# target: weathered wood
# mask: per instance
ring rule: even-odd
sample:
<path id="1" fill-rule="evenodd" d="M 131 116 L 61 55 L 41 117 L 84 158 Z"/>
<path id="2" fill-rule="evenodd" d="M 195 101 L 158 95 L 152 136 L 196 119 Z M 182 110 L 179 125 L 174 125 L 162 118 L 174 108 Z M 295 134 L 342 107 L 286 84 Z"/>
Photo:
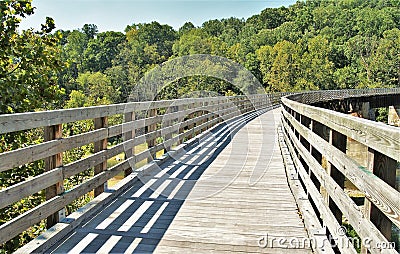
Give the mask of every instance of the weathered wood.
<path id="1" fill-rule="evenodd" d="M 340 224 L 336 220 L 334 215 L 325 202 L 319 191 L 311 180 L 307 171 L 303 166 L 299 159 L 296 155 L 293 160 L 301 178 L 303 183 L 306 187 L 307 192 L 310 196 L 317 207 L 320 214 L 323 219 L 324 224 L 331 232 L 334 238 L 338 240 L 338 247 L 341 252 L 350 253 L 357 253 L 353 246 L 350 243 L 346 236 L 341 235 L 338 231 L 338 228 L 340 228 Z M 285 135 L 285 139 L 286 143 L 293 154 L 293 147 L 289 140 L 289 136 Z M 291 132 L 290 128 L 284 122 L 286 132 Z M 310 153 L 303 148 L 305 153 L 308 154 Z M 297 139 L 291 139 L 297 141 Z M 350 245 L 352 247 L 346 247 Z M 310 157 L 311 158 L 315 160 L 314 158 Z"/>
<path id="2" fill-rule="evenodd" d="M 357 118 L 333 111 L 304 104 L 284 98 L 282 98 L 282 102 L 289 107 L 294 109 L 302 115 L 323 123 L 328 127 L 367 146 L 388 156 L 400 162 L 400 132 L 399 128 L 394 127 L 364 119 Z"/>
<path id="3" fill-rule="evenodd" d="M 344 153 L 346 152 L 346 149 L 347 137 L 331 129 L 329 129 L 329 143 Z M 345 177 L 338 169 L 327 160 L 327 172 L 338 185 L 340 189 L 344 190 Z M 342 212 L 334 202 L 330 202 L 330 199 L 327 199 L 329 207 L 335 216 L 336 220 L 341 224 L 342 224 Z"/>
<path id="4" fill-rule="evenodd" d="M 49 141 L 62 138 L 62 124 L 45 127 L 44 132 L 44 141 Z M 47 172 L 59 167 L 62 166 L 63 161 L 62 158 L 62 153 L 57 153 L 49 157 L 45 158 L 44 163 L 45 161 L 45 167 L 44 171 Z M 46 194 L 46 200 L 50 200 L 56 196 L 64 192 L 63 178 L 62 180 L 57 182 L 51 186 L 46 188 L 45 192 Z M 65 217 L 65 212 L 64 207 L 55 213 L 47 217 L 46 225 L 48 229 L 57 223 L 58 223 L 61 219 Z"/>
<path id="5" fill-rule="evenodd" d="M 301 214 L 304 221 L 305 226 L 308 231 L 308 236 L 316 240 L 316 243 L 312 242 L 312 247 L 314 252 L 319 253 L 334 253 L 333 248 L 328 248 L 330 246 L 325 246 L 326 248 L 318 248 L 318 246 L 324 246 L 324 243 L 328 242 L 328 237 L 320 232 L 325 232 L 322 226 L 319 221 L 315 212 L 309 201 L 304 197 L 308 196 L 304 191 L 299 182 L 297 170 L 293 163 L 292 157 L 285 140 L 284 134 L 282 130 L 283 127 L 279 127 L 278 130 L 279 140 L 279 144 L 281 149 L 281 153 L 283 158 L 289 185 L 298 206 Z"/>
<path id="6" fill-rule="evenodd" d="M 0 115 L 0 134 L 17 131 L 36 128 L 40 127 L 65 123 L 114 115 L 129 112 L 159 108 L 165 108 L 171 105 L 177 106 L 186 105 L 195 101 L 220 102 L 226 101 L 226 97 L 212 97 L 210 98 L 192 98 L 173 100 L 151 102 L 134 102 L 102 106 L 58 110 L 38 112 L 32 112 L 7 115 Z M 362 94 L 366 94 L 372 95 L 377 94 L 391 94 L 400 93 L 395 89 L 377 89 L 375 90 L 367 90 L 363 93 L 363 90 L 357 90 L 356 92 L 358 96 L 362 96 Z M 263 96 L 270 97 L 271 104 L 276 104 L 281 96 L 288 95 L 288 93 L 279 93 L 272 95 L 261 95 Z M 354 91 L 350 90 L 337 91 L 336 98 L 344 98 L 349 96 Z M 259 95 L 251 95 L 247 97 L 251 100 L 261 97 Z M 237 98 L 243 99 L 247 98 L 244 96 L 238 96 Z M 329 93 L 330 97 L 332 97 L 334 93 Z"/>
<path id="7" fill-rule="evenodd" d="M 70 150 L 74 148 L 78 147 L 94 142 L 101 140 L 107 137 L 107 129 L 101 129 L 99 130 L 92 131 L 85 133 L 76 135 L 69 137 L 61 138 L 54 140 L 50 140 L 46 142 L 40 144 L 27 147 L 3 153 L 0 154 L 0 172 L 25 164 L 29 163 Z"/>
<path id="8" fill-rule="evenodd" d="M 247 112 L 251 112 L 256 107 L 262 107 L 265 96 L 256 95 L 247 97 L 243 96 L 234 98 L 235 103 L 231 103 L 230 99 L 223 98 L 201 99 L 185 99 L 177 101 L 163 101 L 159 103 L 150 102 L 148 103 L 130 103 L 123 105 L 114 105 L 101 107 L 102 109 L 96 107 L 82 110 L 75 110 L 69 111 L 63 115 L 60 112 L 60 117 L 66 117 L 63 119 L 84 119 L 99 118 L 121 113 L 139 111 L 140 115 L 145 111 L 149 110 L 169 107 L 171 105 L 180 105 L 187 108 L 179 112 L 175 115 L 166 114 L 161 116 L 155 116 L 131 122 L 140 123 L 144 126 L 160 123 L 162 121 L 169 118 L 173 119 L 179 115 L 186 115 L 185 111 L 193 111 L 195 102 L 199 104 L 203 103 L 208 105 L 200 109 L 202 111 L 207 111 L 209 105 L 217 105 L 209 108 L 214 112 L 220 113 L 221 119 L 224 118 L 228 124 L 233 119 L 241 114 L 234 106 L 230 106 L 236 103 L 242 113 Z M 124 145 L 119 144 L 108 151 L 101 151 L 87 158 L 78 161 L 57 169 L 62 171 L 65 175 L 71 174 L 92 167 L 95 159 L 104 162 L 110 155 L 124 150 Z M 52 156 L 63 151 L 69 150 L 82 144 L 92 143 L 87 141 L 80 143 L 80 138 L 84 137 L 88 137 L 95 134 L 86 135 L 86 134 L 79 136 L 78 135 L 61 140 L 51 141 L 38 148 L 51 151 L 45 156 Z M 304 136 L 303 140 L 310 140 L 310 142 L 315 149 L 313 152 L 315 157 L 319 157 L 317 151 L 327 159 L 327 161 L 338 168 L 340 172 L 351 172 L 345 176 L 354 176 L 356 164 L 350 162 L 350 170 L 348 167 L 348 161 L 345 160 L 340 163 L 334 159 L 326 150 L 321 149 L 320 144 L 315 145 L 314 141 L 321 141 L 316 137 L 308 134 Z M 214 121 L 209 119 L 214 116 L 213 113 L 208 113 L 202 112 L 202 114 L 184 122 L 180 126 L 185 127 L 194 124 L 193 132 L 202 132 L 204 129 L 214 125 L 218 120 Z M 123 128 L 128 126 L 124 124 L 108 128 L 104 128 L 98 131 L 94 131 L 99 139 L 91 142 L 102 141 L 108 137 L 113 137 L 133 130 Z M 17 127 L 14 129 L 23 128 L 27 128 L 27 126 L 36 126 L 40 121 L 47 124 L 36 127 L 44 126 L 55 121 L 60 121 L 60 119 L 39 119 L 49 112 L 43 112 L 45 113 L 33 115 L 39 118 L 32 120 L 27 120 L 26 123 L 14 123 Z M 155 138 L 165 134 L 158 130 L 155 130 L 151 132 L 140 136 L 130 141 L 123 142 L 131 149 L 142 141 L 142 139 Z M 151 152 L 158 151 L 158 149 L 162 149 L 162 145 L 172 145 L 175 141 L 184 139 L 189 137 L 192 133 L 188 132 L 182 133 L 167 139 L 161 144 L 155 145 L 148 150 Z M 33 153 L 40 154 L 29 150 L 26 154 L 18 152 L 12 154 L 16 157 L 24 157 L 15 164 L 21 165 L 25 161 L 34 161 L 42 158 L 32 156 Z M 373 196 L 369 198 L 377 203 L 387 204 L 384 202 L 390 202 L 394 200 L 390 190 L 386 188 L 384 184 L 382 192 L 384 194 L 389 190 L 389 201 L 377 199 Z M 172 123 L 162 127 L 162 131 L 172 131 L 176 125 L 179 127 L 179 123 Z M 359 179 L 353 177 L 352 181 L 361 182 L 368 187 L 362 190 L 367 193 L 371 193 L 368 184 L 363 182 Z M 311 168 L 312 176 L 318 180 L 322 185 L 325 184 L 319 177 L 318 171 L 313 172 Z M 32 183 L 39 183 L 48 176 L 42 176 L 32 179 Z M 2 124 L 1 119 L 8 119 L 0 116 L 0 126 L 10 126 L 8 123 Z M 74 195 L 85 195 L 81 192 L 73 189 Z M 296 129 L 294 132 L 299 137 L 303 134 Z M 322 148 L 329 148 L 326 143 L 322 142 Z M 374 185 L 381 182 L 373 180 L 370 185 Z M 336 203 L 346 201 L 345 199 L 340 199 L 332 203 Z M 366 178 L 362 173 L 360 178 L 370 180 L 369 176 Z M 227 198 L 235 192 L 226 192 Z M 332 185 L 336 188 L 340 180 L 336 180 L 336 185 Z M 299 114 L 297 117 L 301 118 L 301 112 L 296 110 Z M 54 150 L 53 146 L 57 146 L 59 150 Z M 275 100 L 280 96 L 274 97 L 270 99 Z M 17 187 L 8 190 L 16 191 Z M 0 165 L 5 160 L 0 159 Z M 76 116 L 66 114 L 71 114 L 73 111 Z M 28 186 L 27 182 L 22 184 Z M 317 121 L 323 122 L 320 118 Z M 68 194 L 69 192 L 62 197 L 64 198 Z M 125 166 L 130 163 L 125 162 Z M 94 179 L 99 179 L 96 175 Z M 334 151 L 341 150 L 336 148 Z M 340 132 L 339 129 L 334 131 Z M 8 169 L 12 167 L 4 167 Z M 378 185 L 380 189 L 382 185 Z M 374 191 L 371 192 L 375 195 Z M 20 115 L 16 117 L 22 117 Z M 65 123 L 63 121 L 59 123 Z M 2 132 L 4 130 L 0 128 Z M 381 206 L 379 209 L 383 209 Z M 335 217 L 338 218 L 337 214 Z M 171 134 L 171 132 L 166 133 Z"/>
<path id="9" fill-rule="evenodd" d="M 112 170 L 106 170 L 106 160 L 124 151 L 126 149 L 133 149 L 135 145 L 148 138 L 155 138 L 161 135 L 159 130 L 154 131 L 134 138 L 107 150 L 107 138 L 131 132 L 135 129 L 135 125 L 147 126 L 146 123 L 155 124 L 164 119 L 174 120 L 178 116 L 186 113 L 182 111 L 161 116 L 153 116 L 149 118 L 135 120 L 107 128 L 106 120 L 109 115 L 121 114 L 126 112 L 142 112 L 147 110 L 157 110 L 158 108 L 169 107 L 171 104 L 186 107 L 187 112 L 203 104 L 202 111 L 211 111 L 184 122 L 181 126 L 184 127 L 191 124 L 196 124 L 193 130 L 200 133 L 218 122 L 217 118 L 215 120 L 207 120 L 214 116 L 215 111 L 224 116 L 225 119 L 232 119 L 238 115 L 234 108 L 230 107 L 231 103 L 229 99 L 223 97 L 174 100 L 174 101 L 148 102 L 0 116 L 0 126 L 5 128 L 1 128 L 0 132 L 7 132 L 7 128 L 11 128 L 14 131 L 35 128 L 51 124 L 62 124 L 86 119 L 96 119 L 94 131 L 50 141 L 35 146 L 0 154 L 0 171 L 51 156 L 55 156 L 71 149 L 95 142 L 95 154 L 61 167 L 61 165 L 53 170 L 29 180 L 1 191 L 0 196 L 3 195 L 6 204 L 41 190 L 40 187 L 44 188 L 63 179 L 62 178 L 67 178 L 95 166 L 97 175 L 83 184 L 65 193 L 59 192 L 52 200 L 43 204 L 39 210 L 33 210 L 18 219 L 10 221 L 11 224 L 6 224 L 7 232 L 11 232 L 11 235 L 23 228 L 37 222 L 71 202 L 90 191 L 90 188 L 96 188 L 104 183 L 116 173 Z M 182 133 L 162 143 L 174 142 L 188 137 L 190 133 Z M 170 134 L 176 124 L 162 130 Z M 157 151 L 162 147 L 160 144 L 153 147 L 150 151 Z M 244 100 L 242 104 L 246 105 L 246 96 L 236 97 L 240 100 Z M 40 209 L 45 209 L 46 213 L 40 213 Z M 17 231 L 7 231 L 14 227 Z M 226 105 L 225 109 L 220 108 L 220 105 Z M 128 163 L 124 162 L 125 167 L 128 169 Z M 251 105 L 245 109 L 250 111 Z M 261 96 L 254 96 L 254 98 L 261 98 Z M 97 196 L 101 191 L 96 191 Z M 32 116 L 32 119 L 29 119 L 29 116 Z M 22 189 L 17 195 L 17 192 Z"/>
<path id="10" fill-rule="evenodd" d="M 150 148 L 154 147 L 157 143 L 156 137 L 147 140 L 148 147 Z M 153 132 L 157 130 L 157 124 L 152 124 L 148 126 L 148 132 Z M 157 109 L 151 109 L 149 112 L 149 117 L 157 116 Z M 156 158 L 156 153 L 151 153 L 151 157 L 148 158 L 148 162 Z M 158 134 L 157 136 L 159 136 Z"/>
<path id="11" fill-rule="evenodd" d="M 102 118 L 98 118 L 94 119 L 94 128 L 96 129 L 100 129 L 107 128 L 108 126 L 108 118 L 106 117 L 100 117 Z M 105 150 L 107 150 L 107 138 L 101 140 L 94 143 L 94 152 L 96 153 Z M 107 160 L 104 160 L 99 162 L 101 163 L 94 166 L 94 175 L 100 174 L 100 173 L 104 172 L 107 168 Z M 94 196 L 96 197 L 100 195 L 100 194 L 105 191 L 103 190 L 108 187 L 103 185 L 99 186 L 94 189 Z"/>
<path id="12" fill-rule="evenodd" d="M 361 210 L 348 195 L 344 192 L 342 188 L 322 167 L 309 153 L 301 144 L 298 140 L 293 139 L 294 135 L 293 131 L 288 127 L 287 123 L 283 123 L 288 136 L 287 141 L 291 136 L 295 147 L 299 151 L 301 156 L 305 159 L 308 165 L 320 182 L 324 183 L 324 187 L 331 198 L 329 203 L 329 207 L 338 224 L 341 222 L 336 215 L 336 211 L 331 209 L 331 204 L 335 204 L 341 215 L 343 210 L 344 214 L 361 238 L 372 240 L 371 245 L 372 246 L 383 242 L 388 243 L 387 239 L 383 235 L 380 231 L 376 229 L 375 225 L 366 218 Z M 380 253 L 380 250 L 372 250 L 373 253 Z M 337 232 L 338 228 L 330 228 L 330 231 L 335 230 Z M 292 147 L 291 143 L 287 146 Z"/>
<path id="13" fill-rule="evenodd" d="M 257 241 L 263 234 L 268 233 L 272 237 L 307 237 L 292 196 L 288 188 L 279 153 L 275 153 L 273 165 L 256 186 L 249 186 L 247 182 L 249 169 L 245 170 L 226 188 L 222 188 L 221 192 L 200 200 L 187 200 L 180 209 L 179 213 L 175 216 L 174 209 L 180 202 L 172 195 L 171 199 L 167 201 L 156 193 L 151 194 L 150 201 L 145 193 L 138 198 L 132 197 L 135 190 L 128 191 L 116 200 L 108 207 L 106 212 L 97 214 L 82 228 L 54 250 L 54 252 L 67 252 L 81 242 L 89 246 L 87 242 L 81 241 L 89 230 L 101 230 L 103 236 L 118 235 L 133 237 L 141 236 L 149 245 L 153 244 L 153 249 L 149 246 L 145 248 L 140 244 L 140 251 L 171 251 L 172 246 L 179 252 L 188 252 L 187 245 L 209 246 L 202 251 L 213 250 L 217 252 L 221 250 L 247 252 L 264 251 L 275 253 L 283 250 L 274 248 L 262 249 L 257 245 Z M 219 167 L 211 166 L 204 173 L 205 181 L 199 181 L 192 193 L 201 194 L 211 188 L 222 187 L 221 178 L 215 177 L 210 178 Z M 264 146 L 258 141 L 263 135 L 257 122 L 251 122 L 252 126 L 252 138 L 260 152 L 271 151 L 273 146 Z M 132 225 L 132 230 L 115 232 L 118 228 L 109 227 L 103 230 L 95 228 L 105 219 L 114 219 L 119 221 L 127 229 Z M 164 212 L 158 210 L 156 214 L 162 214 L 153 226 L 144 226 L 143 222 L 153 221 L 154 217 L 150 219 L 156 206 L 148 205 L 152 202 L 159 204 L 163 201 L 167 208 Z M 222 126 L 225 133 L 241 126 L 257 113 L 244 117 L 239 117 L 228 123 L 232 128 Z M 139 202 L 144 203 L 137 208 L 131 206 L 124 212 L 120 212 L 121 202 L 135 201 L 135 205 Z M 121 247 L 123 241 L 114 241 L 115 245 L 114 251 L 121 252 L 128 250 L 133 252 L 138 244 L 131 248 Z M 216 165 L 226 162 L 226 153 L 230 153 L 230 148 L 226 147 L 220 156 L 215 159 Z M 149 179 L 158 181 L 157 190 L 166 182 L 164 177 L 156 176 L 149 174 Z M 104 249 L 94 241 L 85 251 L 93 252 Z M 241 135 L 240 129 L 232 142 L 241 142 Z M 210 155 L 207 149 L 195 156 L 206 157 Z M 187 155 L 182 152 L 180 161 L 186 161 L 188 167 L 190 162 L 185 159 Z M 277 223 L 276 218 L 280 216 L 285 219 L 285 223 Z M 260 167 L 267 167 L 268 161 L 262 159 Z M 134 225 L 125 224 L 127 220 L 142 223 Z M 281 196 L 282 205 L 274 196 L 277 192 Z M 249 151 L 244 146 L 240 146 L 240 153 Z M 186 187 L 182 185 L 178 192 L 185 192 Z M 228 167 L 227 173 L 235 166 L 235 162 Z M 172 165 L 167 164 L 161 167 L 162 171 Z M 253 160 L 248 160 L 246 164 L 253 165 Z M 203 128 L 206 122 L 195 127 Z M 168 222 L 170 217 L 174 217 L 173 223 Z M 109 244 L 111 249 L 111 240 L 104 240 Z M 160 236 L 164 238 L 160 241 L 155 241 Z M 311 253 L 311 249 L 307 247 L 306 252 Z M 276 176 L 271 183 L 271 175 Z M 270 136 L 274 136 L 274 132 L 269 132 Z M 295 253 L 298 249 L 289 249 Z M 168 229 L 163 234 L 166 224 Z M 189 183 L 194 180 L 184 180 Z M 270 185 L 275 187 L 269 190 Z M 192 146 L 189 150 L 197 148 Z M 217 127 L 216 132 L 220 131 Z M 241 218 L 238 222 L 237 218 Z M 83 238 L 79 239 L 83 234 Z"/>
<path id="14" fill-rule="evenodd" d="M 106 182 L 108 180 L 115 176 L 130 166 L 128 161 L 124 161 L 105 171 L 104 171 L 83 183 L 62 194 L 55 197 L 43 203 L 23 214 L 1 225 L 0 226 L 0 243 L 4 243 L 25 230 L 32 225 L 39 222 L 49 216 L 57 212 L 74 200 L 80 197 Z"/>
<path id="15" fill-rule="evenodd" d="M 0 198 L 1 202 L 0 205 L 0 209 L 5 207 L 26 197 L 35 193 L 37 193 L 45 188 L 49 187 L 63 181 L 63 176 L 62 172 L 63 172 L 62 168 L 57 168 L 50 171 L 46 172 L 26 181 L 20 183 L 7 188 L 0 191 Z"/>
<path id="16" fill-rule="evenodd" d="M 183 119 L 183 115 L 181 118 L 180 116 L 176 118 L 176 122 L 179 126 L 178 131 L 177 129 L 176 135 L 178 135 L 178 136 L 182 133 L 184 132 L 184 128 L 180 126 L 181 123 Z M 178 111 L 178 112 L 183 110 L 183 106 L 175 106 L 177 111 Z M 177 145 L 179 145 L 183 143 L 181 142 L 183 141 L 179 140 L 177 141 Z"/>
<path id="17" fill-rule="evenodd" d="M 382 180 L 368 172 L 366 169 L 360 166 L 353 160 L 337 148 L 331 145 L 323 139 L 296 121 L 290 114 L 283 110 L 282 112 L 285 118 L 289 120 L 290 122 L 301 135 L 312 143 L 316 149 L 318 149 L 328 160 L 332 164 L 345 176 L 361 191 L 394 223 L 400 226 L 400 196 L 398 191 L 394 189 Z"/>
<path id="18" fill-rule="evenodd" d="M 213 97 L 209 98 L 190 98 L 173 100 L 159 101 L 134 102 L 118 104 L 99 106 L 79 108 L 57 110 L 37 112 L 33 112 L 12 114 L 0 115 L 0 134 L 48 126 L 90 119 L 98 118 L 135 111 L 146 110 L 169 107 L 172 104 L 176 106 L 186 105 L 195 101 L 224 101 L 226 97 Z"/>
<path id="19" fill-rule="evenodd" d="M 130 130 L 125 133 L 124 136 L 124 141 L 126 141 L 134 139 L 136 135 L 135 128 L 135 112 L 125 113 L 125 117 L 124 121 L 130 123 Z M 130 149 L 125 149 L 125 159 L 127 159 L 133 157 L 135 153 L 134 150 L 134 146 Z M 124 175 L 125 177 L 131 174 L 133 171 L 132 167 L 129 167 L 126 171 L 125 169 Z"/>
<path id="20" fill-rule="evenodd" d="M 375 175 L 376 175 L 390 186 L 395 187 L 396 176 L 397 162 L 394 160 L 376 151 L 369 149 L 368 154 L 368 169 Z M 391 240 L 392 226 L 392 222 L 372 203 L 366 198 L 364 212 L 366 217 L 370 219 L 388 240 Z"/>

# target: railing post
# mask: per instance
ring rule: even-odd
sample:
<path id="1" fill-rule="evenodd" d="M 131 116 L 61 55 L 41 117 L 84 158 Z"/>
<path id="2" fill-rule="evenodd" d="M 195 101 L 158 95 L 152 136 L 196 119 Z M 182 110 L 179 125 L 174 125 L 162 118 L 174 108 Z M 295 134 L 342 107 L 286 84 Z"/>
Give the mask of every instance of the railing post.
<path id="1" fill-rule="evenodd" d="M 178 118 L 179 128 L 178 131 L 178 136 L 183 133 L 184 133 L 184 129 L 185 128 L 181 127 L 183 120 L 184 122 L 185 116 L 184 116 L 180 118 Z M 184 110 L 184 105 L 179 105 L 181 106 L 177 106 L 177 111 L 180 112 Z M 179 138 L 178 142 L 177 140 L 177 145 L 179 145 L 183 143 L 184 142 L 183 138 Z M 182 122 L 179 123 L 179 121 L 180 121 Z"/>
<path id="2" fill-rule="evenodd" d="M 108 127 L 108 118 L 106 117 L 102 117 L 98 118 L 94 118 L 94 127 L 97 131 L 97 129 L 106 128 Z M 103 139 L 94 143 L 94 153 L 101 152 L 99 151 L 107 150 L 107 138 Z M 94 175 L 100 174 L 101 173 L 107 169 L 107 160 L 104 160 L 99 164 L 94 167 Z M 105 182 L 105 183 L 99 186 L 94 189 L 94 197 L 98 196 L 99 195 L 105 191 L 103 190 L 107 188 L 107 182 Z"/>
<path id="3" fill-rule="evenodd" d="M 189 139 L 193 138 L 196 134 L 195 132 L 194 134 L 194 127 L 198 125 L 197 121 L 196 123 L 192 122 L 192 123 L 188 125 L 187 130 L 190 134 L 187 138 Z M 197 112 L 193 112 L 188 115 L 189 120 L 191 120 L 198 116 L 198 114 Z M 195 110 L 197 105 L 196 103 L 191 103 L 193 104 L 189 104 L 190 106 L 188 107 L 193 107 Z"/>
<path id="4" fill-rule="evenodd" d="M 367 169 L 377 176 L 385 182 L 390 186 L 393 187 L 395 186 L 396 176 L 397 162 L 391 158 L 368 147 L 368 164 Z M 391 240 L 392 226 L 392 222 L 373 204 L 365 197 L 364 210 L 365 217 L 369 219 L 389 241 Z"/>
<path id="5" fill-rule="evenodd" d="M 208 120 L 209 122 L 209 118 L 207 116 L 204 120 L 203 118 L 202 124 L 207 123 Z M 203 107 L 207 107 L 209 105 L 208 102 L 203 102 Z M 208 111 L 204 110 L 202 110 L 202 115 L 204 115 L 208 114 Z M 207 130 L 207 126 L 204 126 L 201 131 L 202 132 L 206 131 Z"/>
<path id="6" fill-rule="evenodd" d="M 132 143 L 134 138 L 135 138 L 136 132 L 135 128 L 134 127 L 132 130 L 133 131 L 129 131 L 124 134 L 124 139 L 125 141 L 132 140 Z M 131 113 L 127 113 L 123 116 L 125 117 L 125 122 L 130 122 L 135 120 L 135 112 L 129 112 Z M 127 159 L 131 159 L 129 158 L 134 157 L 135 151 L 135 146 L 133 146 L 132 149 L 126 150 L 125 153 L 125 158 Z M 124 177 L 125 177 L 131 174 L 133 172 L 132 164 L 135 168 L 135 162 L 133 163 L 134 164 L 130 163 L 131 167 L 125 170 L 124 173 Z"/>
<path id="7" fill-rule="evenodd" d="M 391 125 L 400 127 L 400 105 L 396 105 L 398 106 L 389 106 L 388 119 L 388 124 Z"/>
<path id="8" fill-rule="evenodd" d="M 49 141 L 62 138 L 62 123 L 57 125 L 49 126 L 44 128 L 44 141 Z M 50 171 L 54 169 L 63 165 L 62 160 L 62 153 L 59 153 L 52 156 L 48 157 L 44 159 L 45 163 L 45 171 Z M 63 181 L 57 183 L 45 189 L 46 196 L 46 200 L 50 200 L 56 196 L 61 194 L 64 192 L 64 188 Z M 62 219 L 65 218 L 65 208 L 58 212 L 47 217 L 47 228 L 50 228 L 57 223 Z"/>
<path id="9" fill-rule="evenodd" d="M 346 153 L 347 140 L 346 136 L 338 132 L 331 129 L 329 131 L 329 143 L 344 153 Z M 342 189 L 344 189 L 345 176 L 338 170 L 335 166 L 328 162 L 327 165 L 327 172 L 340 187 Z M 342 212 L 332 200 L 330 197 L 327 200 L 330 209 L 341 226 L 342 222 Z"/>
<path id="10" fill-rule="evenodd" d="M 166 120 L 162 122 L 164 123 L 163 124 L 162 128 L 166 128 L 172 126 L 173 124 L 173 120 Z M 167 132 L 164 137 L 164 142 L 165 142 L 169 141 L 172 137 L 172 131 Z M 165 145 L 164 144 L 165 153 L 169 152 L 171 149 L 172 144 L 167 146 Z M 169 114 L 172 113 L 172 107 L 168 107 L 168 109 L 165 114 Z"/>
<path id="11" fill-rule="evenodd" d="M 156 138 L 152 139 L 147 140 L 148 148 L 149 149 L 155 146 L 157 142 L 156 143 Z M 149 133 L 157 130 L 157 124 L 152 124 L 148 126 L 148 131 Z M 151 109 L 149 112 L 149 117 L 152 117 L 157 116 L 157 109 Z M 149 162 L 156 158 L 156 152 L 151 152 L 151 156 L 152 157 L 148 158 L 148 162 Z"/>

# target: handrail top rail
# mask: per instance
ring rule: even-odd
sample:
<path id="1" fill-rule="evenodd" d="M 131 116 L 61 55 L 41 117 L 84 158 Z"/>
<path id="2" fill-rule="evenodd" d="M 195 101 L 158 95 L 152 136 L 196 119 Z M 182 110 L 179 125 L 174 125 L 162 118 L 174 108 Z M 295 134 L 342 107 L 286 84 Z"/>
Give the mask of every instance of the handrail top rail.
<path id="1" fill-rule="evenodd" d="M 322 124 L 355 140 L 369 147 L 390 157 L 395 160 L 400 161 L 400 128 L 373 121 L 366 119 L 356 117 L 339 112 L 306 104 L 304 103 L 293 100 L 293 97 L 303 95 L 301 94 L 300 94 L 286 96 L 281 98 L 282 103 L 286 106 L 292 109 L 298 113 Z M 382 89 L 364 90 L 356 96 L 343 97 L 343 99 L 349 98 L 388 94 L 400 94 L 400 88 L 393 89 Z M 313 94 L 324 93 L 324 91 L 309 92 Z M 382 93 L 382 91 L 386 91 L 386 93 Z M 323 96 L 315 96 L 319 98 Z"/>
<path id="2" fill-rule="evenodd" d="M 330 90 L 325 90 L 303 91 L 298 93 L 282 96 L 291 100 L 306 104 L 310 104 L 327 101 L 334 100 L 342 100 L 346 99 L 364 97 L 384 95 L 400 94 L 400 87 L 398 88 L 384 88 L 362 89 L 352 89 Z"/>
<path id="3" fill-rule="evenodd" d="M 220 96 L 200 98 L 186 98 L 167 100 L 154 101 L 134 102 L 115 104 L 95 106 L 64 109 L 51 110 L 0 115 L 0 134 L 48 126 L 101 117 L 125 113 L 129 112 L 174 106 L 179 106 L 196 103 L 205 102 L 213 102 L 226 101 L 237 98 L 265 96 L 265 94 L 253 94 L 249 96 L 244 95 L 230 96 Z"/>

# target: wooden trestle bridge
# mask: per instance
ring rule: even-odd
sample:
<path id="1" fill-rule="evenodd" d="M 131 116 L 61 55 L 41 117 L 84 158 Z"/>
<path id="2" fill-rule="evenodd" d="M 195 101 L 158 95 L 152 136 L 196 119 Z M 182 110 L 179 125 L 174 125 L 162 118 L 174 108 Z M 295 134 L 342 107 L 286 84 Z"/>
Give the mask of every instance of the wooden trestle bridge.
<path id="1" fill-rule="evenodd" d="M 36 129 L 44 132 L 44 142 L 0 154 L 0 173 L 41 159 L 46 163 L 43 173 L 0 191 L 0 209 L 36 193 L 46 193 L 46 202 L 0 225 L 0 244 L 6 242 L 40 221 L 47 220 L 48 230 L 20 249 L 16 253 L 175 253 L 201 252 L 250 253 L 356 253 L 356 247 L 360 247 L 362 253 L 398 253 L 393 247 L 400 224 L 400 195 L 396 175 L 400 154 L 400 128 L 371 121 L 371 109 L 400 105 L 400 89 L 322 91 L 292 94 L 272 94 L 140 102 L 84 108 L 5 115 L 0 115 L 0 134 Z M 83 120 L 94 120 L 94 129 L 83 134 L 63 136 L 62 125 Z M 63 154 L 67 151 L 94 143 L 94 154 L 68 164 L 63 165 Z M 64 180 L 94 167 L 94 177 L 68 190 L 64 185 Z M 65 214 L 65 207 L 91 191 L 96 198 L 71 214 Z M 107 160 L 122 154 L 124 158 L 115 166 L 107 168 Z M 108 120 L 114 116 L 124 117 L 123 124 L 111 125 Z M 107 186 L 107 182 L 118 175 L 126 176 L 114 186 Z M 361 204 L 351 197 L 350 189 L 362 197 Z M 359 244 L 349 232 L 351 227 L 358 236 Z M 134 147 L 146 145 L 146 150 L 138 152 Z M 122 141 L 110 147 L 109 139 Z"/>

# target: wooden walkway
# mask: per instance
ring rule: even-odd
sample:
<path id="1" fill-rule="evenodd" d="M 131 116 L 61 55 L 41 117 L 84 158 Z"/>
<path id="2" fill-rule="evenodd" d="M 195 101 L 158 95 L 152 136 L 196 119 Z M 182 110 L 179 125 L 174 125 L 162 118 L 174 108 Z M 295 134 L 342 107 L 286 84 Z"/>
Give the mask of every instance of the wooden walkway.
<path id="1" fill-rule="evenodd" d="M 279 110 L 275 109 L 257 117 L 253 114 L 216 129 L 199 139 L 198 143 L 187 148 L 185 153 L 162 164 L 159 169 L 141 176 L 144 183 L 137 184 L 115 200 L 103 210 L 61 243 L 56 244 L 55 248 L 49 251 L 55 253 L 145 253 L 153 252 L 162 253 L 218 252 L 273 253 L 310 253 L 311 249 L 287 249 L 271 241 L 266 248 L 259 247 L 259 239 L 264 236 L 268 236 L 268 241 L 278 237 L 303 239 L 307 237 L 307 233 L 288 185 L 284 167 L 278 146 L 274 117 L 279 117 Z"/>

